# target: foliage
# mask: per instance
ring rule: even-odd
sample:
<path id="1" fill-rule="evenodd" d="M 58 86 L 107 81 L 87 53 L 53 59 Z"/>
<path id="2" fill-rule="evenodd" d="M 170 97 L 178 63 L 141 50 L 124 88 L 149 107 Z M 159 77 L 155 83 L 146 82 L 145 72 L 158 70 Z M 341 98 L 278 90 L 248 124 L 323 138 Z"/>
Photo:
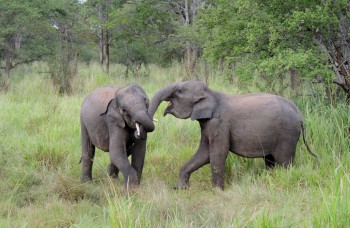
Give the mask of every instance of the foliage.
<path id="1" fill-rule="evenodd" d="M 27 64 L 42 59 L 43 56 L 48 55 L 51 51 L 49 39 L 52 31 L 49 20 L 45 20 L 45 14 L 43 10 L 46 4 L 42 4 L 42 1 L 8 1 L 0 0 L 0 25 L 1 29 L 0 34 L 0 68 L 5 70 L 6 75 L 2 76 L 0 71 L 0 84 L 7 89 L 9 82 L 10 71 L 17 66 L 25 63 Z"/>
<path id="2" fill-rule="evenodd" d="M 0 32 L 0 69 L 7 69 L 4 76 L 6 86 L 9 79 L 9 71 L 19 64 L 42 60 L 52 63 L 61 59 L 62 70 L 54 81 L 59 82 L 61 78 L 73 78 L 66 76 L 63 70 L 74 64 L 63 63 L 63 58 L 77 57 L 85 62 L 96 61 L 103 51 L 102 38 L 106 49 L 110 54 L 110 63 L 123 64 L 126 68 L 125 75 L 130 71 L 139 76 L 143 65 L 148 76 L 148 64 L 153 63 L 164 66 L 170 66 L 173 61 L 181 61 L 187 64 L 184 78 L 200 77 L 200 57 L 212 62 L 211 69 L 207 69 L 209 65 L 205 64 L 205 72 L 214 71 L 219 61 L 219 68 L 226 67 L 230 72 L 229 81 L 238 81 L 243 84 L 259 76 L 272 90 L 281 81 L 290 77 L 291 84 L 316 81 L 324 83 L 325 89 L 331 91 L 333 82 L 347 94 L 347 98 L 350 102 L 350 72 L 348 66 L 350 57 L 349 32 L 350 28 L 348 3 L 344 0 L 338 1 L 308 1 L 304 0 L 292 1 L 273 0 L 272 2 L 247 0 L 226 0 L 208 1 L 196 0 L 180 1 L 133 0 L 129 1 L 121 0 L 89 0 L 85 1 L 71 0 L 49 1 L 2 1 L 0 5 L 0 24 L 2 28 Z M 69 93 L 71 81 L 56 87 L 61 93 Z M 50 70 L 52 75 L 56 75 L 58 68 Z M 108 34 L 104 39 L 102 31 Z M 68 54 L 68 50 L 73 52 Z"/>
<path id="3" fill-rule="evenodd" d="M 52 43 L 55 48 L 53 54 L 48 58 L 50 75 L 55 86 L 57 87 L 59 94 L 72 94 L 72 86 L 71 84 L 77 72 L 78 56 L 78 50 L 77 45 L 81 39 L 82 29 L 79 23 L 81 19 L 78 9 L 79 6 L 76 1 L 67 0 L 61 2 L 61 5 L 57 4 L 54 5 L 54 9 L 50 17 L 50 20 L 56 30 L 54 34 L 54 38 L 52 39 Z"/>
<path id="4" fill-rule="evenodd" d="M 112 39 L 112 46 L 116 49 L 118 54 L 115 58 L 116 62 L 124 65 L 127 67 L 134 65 L 162 62 L 163 57 L 166 56 L 166 48 L 164 47 L 164 43 L 170 35 L 174 33 L 172 21 L 173 21 L 172 17 L 162 9 L 162 4 L 158 2 L 160 1 L 149 0 L 145 1 L 135 1 L 128 4 L 124 4 L 123 8 L 122 8 L 110 13 L 109 29 L 110 28 Z"/>
<path id="5" fill-rule="evenodd" d="M 71 89 L 70 84 L 76 70 L 77 58 L 77 48 L 74 44 L 79 43 L 81 34 L 85 27 L 79 24 L 80 20 L 79 15 L 80 3 L 75 0 L 63 0 L 58 2 L 54 1 L 32 1 L 30 2 L 26 1 L 22 2 L 16 1 L 5 2 L 0 4 L 1 18 L 0 22 L 3 28 L 0 34 L 0 38 L 3 42 L 0 43 L 0 58 L 4 60 L 4 66 L 0 68 L 6 69 L 8 81 L 9 79 L 9 71 L 20 64 L 29 63 L 40 60 L 44 60 L 50 63 L 50 73 L 54 82 L 57 86 L 60 94 L 69 93 Z"/>
<path id="6" fill-rule="evenodd" d="M 301 77 L 309 81 L 317 77 L 329 84 L 331 79 L 343 88 L 346 93 L 348 84 L 347 80 L 348 74 L 340 66 L 347 63 L 347 47 L 343 40 L 349 35 L 342 31 L 348 29 L 348 24 L 342 23 L 342 20 L 348 20 L 348 9 L 344 1 L 283 1 L 275 0 L 271 2 L 261 1 L 240 0 L 236 1 L 220 0 L 204 7 L 199 21 L 206 38 L 204 53 L 212 61 L 223 59 L 230 63 L 239 63 L 243 58 L 246 67 L 257 70 L 262 77 L 274 82 L 281 73 L 284 78 L 289 69 L 296 70 Z M 238 75 L 246 78 L 250 75 Z"/>

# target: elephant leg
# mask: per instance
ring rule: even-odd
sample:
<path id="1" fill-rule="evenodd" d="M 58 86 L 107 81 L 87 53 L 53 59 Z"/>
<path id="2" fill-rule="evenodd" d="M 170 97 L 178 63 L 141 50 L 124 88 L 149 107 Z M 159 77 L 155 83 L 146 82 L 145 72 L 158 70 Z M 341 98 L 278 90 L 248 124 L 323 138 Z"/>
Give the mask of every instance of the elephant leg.
<path id="1" fill-rule="evenodd" d="M 117 177 L 118 179 L 119 170 L 117 166 L 116 166 L 111 162 L 110 162 L 107 168 L 107 172 L 109 176 L 116 179 Z M 132 154 L 132 151 L 129 147 L 127 151 L 128 157 Z"/>
<path id="2" fill-rule="evenodd" d="M 267 169 L 272 169 L 274 168 L 276 163 L 275 164 L 275 160 L 273 156 L 274 155 L 269 154 L 269 155 L 264 156 L 265 165 Z"/>
<path id="3" fill-rule="evenodd" d="M 117 178 L 119 173 L 119 170 L 111 161 L 107 168 L 108 175 L 111 177 L 116 179 Z M 127 151 L 127 155 L 130 156 L 132 152 L 131 151 L 129 148 Z"/>
<path id="4" fill-rule="evenodd" d="M 88 182 L 92 180 L 92 169 L 93 161 L 95 154 L 95 147 L 90 140 L 88 134 L 87 129 L 82 124 L 81 128 L 82 146 L 82 174 L 81 181 L 84 182 Z"/>
<path id="5" fill-rule="evenodd" d="M 125 132 L 118 132 L 110 134 L 110 146 L 109 151 L 110 159 L 111 163 L 119 169 L 119 171 L 123 173 L 124 178 L 124 182 L 127 189 L 131 188 L 137 185 L 139 185 L 139 181 L 136 170 L 132 167 L 128 159 L 127 155 L 126 144 L 127 139 L 126 141 L 127 136 Z M 114 139 L 119 139 L 117 140 L 112 140 Z"/>
<path id="6" fill-rule="evenodd" d="M 137 175 L 140 182 L 141 179 L 144 163 L 146 151 L 146 140 L 136 140 L 134 145 L 133 146 L 130 151 L 132 155 L 132 160 L 131 158 L 132 166 L 137 172 Z"/>
<path id="7" fill-rule="evenodd" d="M 204 136 L 202 134 L 199 147 L 196 152 L 193 156 L 180 170 L 180 171 L 179 179 L 174 189 L 182 189 L 180 188 L 188 189 L 189 187 L 189 179 L 191 174 L 198 169 L 204 165 L 208 164 L 209 162 L 209 156 L 208 139 Z"/>
<path id="8" fill-rule="evenodd" d="M 223 137 L 219 136 L 218 136 L 211 140 L 209 147 L 210 151 L 209 153 L 211 169 L 212 177 L 212 185 L 219 188 L 223 190 L 224 188 L 224 184 L 225 162 L 227 158 L 229 150 L 229 143 L 223 140 Z"/>
<path id="9" fill-rule="evenodd" d="M 296 142 L 291 143 L 291 142 L 286 140 L 276 146 L 275 153 L 273 154 L 274 160 L 275 158 L 275 163 L 280 165 L 286 168 L 292 164 L 294 159 L 296 147 Z"/>
<path id="10" fill-rule="evenodd" d="M 107 171 L 109 176 L 113 178 L 117 178 L 118 177 L 119 169 L 111 162 L 108 166 Z"/>

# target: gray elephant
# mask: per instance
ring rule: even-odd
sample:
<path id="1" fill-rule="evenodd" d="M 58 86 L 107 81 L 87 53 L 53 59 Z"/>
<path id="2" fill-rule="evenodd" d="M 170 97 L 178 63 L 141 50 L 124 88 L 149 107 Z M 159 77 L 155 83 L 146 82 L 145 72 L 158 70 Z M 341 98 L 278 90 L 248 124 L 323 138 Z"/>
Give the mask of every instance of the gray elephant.
<path id="1" fill-rule="evenodd" d="M 147 132 L 152 132 L 155 127 L 152 119 L 148 112 L 149 101 L 148 97 L 142 88 L 139 85 L 131 84 L 122 89 L 112 86 L 98 88 L 88 95 L 83 102 L 80 115 L 82 148 L 82 174 L 81 181 L 86 182 L 92 180 L 92 167 L 96 147 L 104 151 L 109 152 L 110 162 L 108 169 L 109 176 L 117 177 L 119 170 L 123 173 L 126 187 L 132 187 L 139 184 L 143 168 L 146 149 L 146 144 Z M 131 164 L 128 159 L 128 155 L 132 155 Z"/>
<path id="2" fill-rule="evenodd" d="M 255 158 L 262 157 L 265 161 L 266 167 L 273 168 L 276 163 L 286 167 L 293 161 L 295 154 L 296 147 L 303 125 L 303 119 L 301 114 L 297 107 L 290 101 L 282 97 L 270 94 L 229 95 L 209 89 L 205 83 L 200 81 L 185 81 L 187 82 L 174 83 L 160 90 L 154 95 L 149 108 L 149 113 L 152 117 L 162 101 L 169 101 L 168 105 L 164 112 L 164 115 L 171 114 L 178 118 L 185 119 L 191 117 L 192 120 L 198 120 L 201 128 L 201 136 L 199 148 L 192 158 L 181 168 L 178 182 L 175 188 L 188 188 L 191 173 L 206 164 L 210 163 L 212 175 L 212 185 L 224 189 L 224 165 L 229 151 L 244 157 Z M 304 141 L 308 150 L 312 155 L 316 156 L 310 150 L 305 141 L 305 136 L 303 133 Z"/>

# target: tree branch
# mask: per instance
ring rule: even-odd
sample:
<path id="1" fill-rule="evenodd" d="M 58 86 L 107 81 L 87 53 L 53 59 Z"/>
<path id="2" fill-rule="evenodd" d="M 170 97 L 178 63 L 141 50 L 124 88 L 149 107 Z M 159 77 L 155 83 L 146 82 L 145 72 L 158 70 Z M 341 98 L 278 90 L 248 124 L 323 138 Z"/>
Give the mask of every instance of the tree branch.
<path id="1" fill-rule="evenodd" d="M 338 85 L 339 86 L 347 93 L 349 93 L 350 89 L 346 87 L 346 85 L 345 84 L 338 81 L 336 80 L 338 79 L 334 79 L 333 82 L 333 83 Z"/>

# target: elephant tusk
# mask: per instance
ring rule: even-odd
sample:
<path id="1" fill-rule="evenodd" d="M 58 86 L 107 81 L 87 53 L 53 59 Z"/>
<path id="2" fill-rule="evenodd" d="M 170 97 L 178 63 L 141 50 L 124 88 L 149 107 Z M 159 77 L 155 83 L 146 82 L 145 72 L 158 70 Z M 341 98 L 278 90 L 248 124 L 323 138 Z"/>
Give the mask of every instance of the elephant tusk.
<path id="1" fill-rule="evenodd" d="M 137 123 L 135 123 L 137 131 L 137 136 L 140 137 L 140 127 L 139 123 L 135 122 Z"/>
<path id="2" fill-rule="evenodd" d="M 153 118 L 153 122 L 158 122 L 158 119 Z"/>

